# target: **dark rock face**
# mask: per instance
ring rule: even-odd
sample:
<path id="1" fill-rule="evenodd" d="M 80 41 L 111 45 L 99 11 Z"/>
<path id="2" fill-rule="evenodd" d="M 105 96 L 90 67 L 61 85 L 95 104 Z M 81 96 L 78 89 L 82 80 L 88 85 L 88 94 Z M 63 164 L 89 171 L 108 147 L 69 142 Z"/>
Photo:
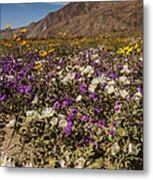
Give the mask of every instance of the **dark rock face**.
<path id="1" fill-rule="evenodd" d="M 99 2 L 72 2 L 68 4 L 61 9 L 55 12 L 50 13 L 45 17 L 41 20 L 35 23 L 32 23 L 26 27 L 27 29 L 27 33 L 26 38 L 37 38 L 39 39 L 44 38 L 55 37 L 61 32 L 67 32 L 68 37 L 85 36 L 94 36 L 106 34 L 112 32 L 125 32 L 125 33 L 137 31 L 142 31 L 143 25 L 143 2 L 140 0 L 133 0 L 131 1 L 118 1 L 111 2 L 107 1 Z M 0 32 L 2 40 L 3 39 L 11 38 L 11 33 L 6 30 Z M 12 33 L 20 34 L 20 29 L 22 28 L 12 29 Z"/>

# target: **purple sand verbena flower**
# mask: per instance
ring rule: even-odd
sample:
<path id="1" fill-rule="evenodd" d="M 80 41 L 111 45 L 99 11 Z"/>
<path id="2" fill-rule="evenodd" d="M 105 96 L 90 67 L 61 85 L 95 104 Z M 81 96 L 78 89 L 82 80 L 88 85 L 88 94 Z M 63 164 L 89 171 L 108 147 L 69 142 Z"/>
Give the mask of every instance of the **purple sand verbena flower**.
<path id="1" fill-rule="evenodd" d="M 72 114 L 68 115 L 67 120 L 69 121 L 73 121 L 74 119 L 74 115 L 71 113 Z"/>
<path id="2" fill-rule="evenodd" d="M 114 110 L 117 112 L 121 110 L 121 107 L 119 106 L 115 106 Z"/>
<path id="3" fill-rule="evenodd" d="M 25 94 L 29 94 L 32 88 L 31 84 L 30 86 L 26 86 L 24 87 L 25 91 Z"/>
<path id="4" fill-rule="evenodd" d="M 18 91 L 24 94 L 29 94 L 32 89 L 32 86 L 30 85 L 20 85 L 22 86 L 17 86 Z"/>
<path id="5" fill-rule="evenodd" d="M 115 131 L 114 130 L 110 130 L 109 134 L 112 135 L 116 134 L 115 133 Z"/>
<path id="6" fill-rule="evenodd" d="M 98 97 L 96 93 L 93 93 L 88 96 L 93 100 L 98 100 Z"/>
<path id="7" fill-rule="evenodd" d="M 107 77 L 114 79 L 114 81 L 117 77 L 118 76 L 114 73 L 111 74 Z"/>
<path id="8" fill-rule="evenodd" d="M 102 111 L 98 108 L 95 108 L 95 112 L 100 113 Z"/>
<path id="9" fill-rule="evenodd" d="M 73 124 L 71 121 L 68 121 L 66 127 L 64 128 L 64 132 L 66 135 L 70 135 L 72 130 Z"/>
<path id="10" fill-rule="evenodd" d="M 88 122 L 89 121 L 89 117 L 85 115 L 81 117 L 81 121 Z"/>
<path id="11" fill-rule="evenodd" d="M 61 104 L 57 101 L 56 101 L 53 106 L 54 107 L 54 111 L 55 110 L 59 109 L 60 105 Z"/>
<path id="12" fill-rule="evenodd" d="M 79 73 L 78 72 L 75 76 L 75 80 L 79 80 L 77 79 L 81 78 L 81 74 Z"/>
<path id="13" fill-rule="evenodd" d="M 99 120 L 97 123 L 98 126 L 104 129 L 105 128 L 105 124 L 104 126 L 102 120 Z"/>
<path id="14" fill-rule="evenodd" d="M 63 99 L 62 106 L 65 107 L 71 106 L 70 105 L 70 98 L 66 98 L 68 97 L 64 98 Z"/>
<path id="15" fill-rule="evenodd" d="M 142 95 L 143 93 L 143 89 L 140 85 L 137 89 L 139 90 Z"/>
<path id="16" fill-rule="evenodd" d="M 83 94 L 87 92 L 86 87 L 88 86 L 85 84 L 81 84 L 79 88 L 81 92 L 82 94 L 83 92 Z"/>
<path id="17" fill-rule="evenodd" d="M 4 99 L 5 101 L 7 97 L 6 93 L 4 94 L 0 97 L 0 102 L 4 101 Z"/>
<path id="18" fill-rule="evenodd" d="M 89 144 L 94 142 L 96 140 L 93 138 L 87 137 L 84 142 L 86 143 L 84 144 Z"/>
<path id="19" fill-rule="evenodd" d="M 77 114 L 78 110 L 77 112 L 77 109 L 72 109 L 71 113 L 73 114 Z"/>

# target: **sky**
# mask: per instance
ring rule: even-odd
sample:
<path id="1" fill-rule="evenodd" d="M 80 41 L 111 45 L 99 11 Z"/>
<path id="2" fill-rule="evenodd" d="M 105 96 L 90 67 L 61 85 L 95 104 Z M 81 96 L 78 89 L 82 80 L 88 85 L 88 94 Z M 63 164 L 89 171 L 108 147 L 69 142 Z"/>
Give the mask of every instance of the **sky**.
<path id="1" fill-rule="evenodd" d="M 0 4 L 0 17 L 1 29 L 5 29 L 5 28 L 7 24 L 11 24 L 13 28 L 25 26 L 31 23 L 32 22 L 36 22 L 43 18 L 44 17 L 49 13 L 60 9 L 65 5 L 68 4 L 63 2 L 63 3 L 58 2 L 56 3 L 23 3 L 5 4 Z"/>

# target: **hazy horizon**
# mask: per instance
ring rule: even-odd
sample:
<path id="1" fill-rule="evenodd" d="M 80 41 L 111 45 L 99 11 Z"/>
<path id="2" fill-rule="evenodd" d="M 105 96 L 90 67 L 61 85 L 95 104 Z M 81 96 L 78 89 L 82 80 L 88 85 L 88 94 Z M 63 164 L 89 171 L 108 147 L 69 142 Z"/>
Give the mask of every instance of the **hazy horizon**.
<path id="1" fill-rule="evenodd" d="M 1 14 L 1 29 L 5 29 L 7 24 L 11 24 L 12 28 L 17 28 L 29 25 L 30 23 L 39 21 L 41 19 L 47 15 L 48 13 L 56 11 L 60 9 L 66 5 L 68 3 L 66 2 L 55 2 L 47 3 L 43 2 L 45 3 L 16 3 L 0 4 Z"/>

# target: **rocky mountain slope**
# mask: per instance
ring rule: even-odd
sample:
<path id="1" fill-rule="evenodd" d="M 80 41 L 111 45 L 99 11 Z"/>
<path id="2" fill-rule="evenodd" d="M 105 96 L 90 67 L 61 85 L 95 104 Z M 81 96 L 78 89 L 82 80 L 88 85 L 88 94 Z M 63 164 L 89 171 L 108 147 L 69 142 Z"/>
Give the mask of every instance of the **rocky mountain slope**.
<path id="1" fill-rule="evenodd" d="M 126 32 L 142 31 L 143 25 L 143 4 L 141 0 L 133 0 L 131 1 L 117 1 L 111 2 L 107 1 L 99 2 L 72 2 L 68 4 L 58 11 L 49 13 L 48 15 L 38 22 L 34 22 L 27 26 L 27 32 L 26 37 L 29 38 L 39 38 L 37 39 L 55 37 L 61 32 L 66 32 L 68 35 L 68 37 L 85 36 L 94 36 L 106 34 L 110 32 L 123 32 L 128 33 Z M 11 38 L 11 33 L 4 29 L 1 33 L 1 38 L 4 39 Z M 20 28 L 11 30 L 13 33 L 20 34 Z"/>

